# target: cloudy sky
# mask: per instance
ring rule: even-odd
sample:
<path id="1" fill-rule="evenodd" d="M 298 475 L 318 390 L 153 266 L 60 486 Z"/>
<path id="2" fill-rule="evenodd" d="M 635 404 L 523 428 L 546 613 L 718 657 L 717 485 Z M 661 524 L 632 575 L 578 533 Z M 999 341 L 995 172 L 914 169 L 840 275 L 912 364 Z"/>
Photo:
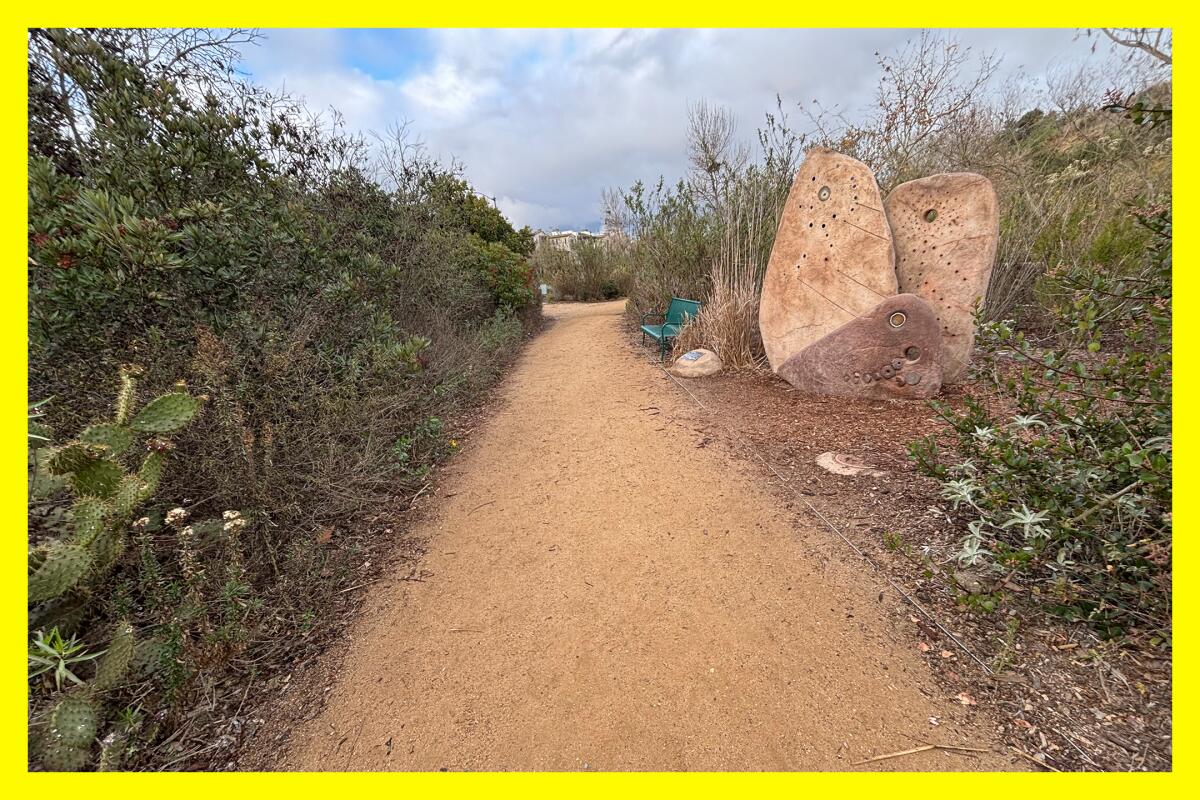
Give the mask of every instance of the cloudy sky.
<path id="1" fill-rule="evenodd" d="M 246 51 L 243 69 L 260 85 L 304 97 L 311 109 L 338 108 L 351 129 L 380 132 L 404 120 L 434 154 L 461 160 L 470 183 L 497 203 L 515 224 L 546 228 L 598 228 L 600 193 L 607 187 L 624 187 L 639 179 L 678 178 L 686 168 L 684 143 L 687 107 L 701 99 L 733 109 L 748 138 L 780 94 L 788 110 L 815 100 L 854 112 L 870 105 L 878 75 L 874 53 L 896 51 L 920 32 L 897 30 L 318 30 L 267 30 L 265 42 Z M 1109 46 L 1074 30 L 969 30 L 951 34 L 976 53 L 993 51 L 1002 58 L 1001 77 L 1023 73 L 1036 88 L 1048 74 L 1107 56 Z"/>

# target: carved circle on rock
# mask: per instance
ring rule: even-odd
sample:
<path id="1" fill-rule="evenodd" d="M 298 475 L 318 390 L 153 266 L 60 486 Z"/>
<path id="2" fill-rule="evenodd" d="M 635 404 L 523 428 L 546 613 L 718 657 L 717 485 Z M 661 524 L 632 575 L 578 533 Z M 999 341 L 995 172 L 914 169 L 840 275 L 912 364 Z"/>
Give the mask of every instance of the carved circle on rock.
<path id="1" fill-rule="evenodd" d="M 914 345 L 908 347 L 904 352 L 905 357 L 908 361 L 913 362 L 918 361 L 921 357 L 922 353 L 920 348 Z"/>
<path id="2" fill-rule="evenodd" d="M 879 371 L 883 378 L 891 378 L 895 373 L 895 371 L 890 364 L 885 366 Z"/>
<path id="3" fill-rule="evenodd" d="M 830 187 L 826 186 L 822 186 L 818 192 L 818 196 L 819 200 L 824 201 L 828 200 L 831 194 Z"/>
<path id="4" fill-rule="evenodd" d="M 935 221 L 938 215 L 937 210 L 931 208 L 926 211 L 923 216 L 925 221 L 931 223 Z"/>
<path id="5" fill-rule="evenodd" d="M 896 311 L 889 316 L 889 324 L 894 328 L 899 328 L 903 326 L 907 319 L 907 316 L 902 312 Z"/>

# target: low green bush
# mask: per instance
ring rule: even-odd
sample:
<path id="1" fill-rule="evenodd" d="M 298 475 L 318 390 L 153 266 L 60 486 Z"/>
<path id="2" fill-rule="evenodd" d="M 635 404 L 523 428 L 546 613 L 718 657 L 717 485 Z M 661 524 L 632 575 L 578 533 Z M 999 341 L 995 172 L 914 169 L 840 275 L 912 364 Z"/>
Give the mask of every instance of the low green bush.
<path id="1" fill-rule="evenodd" d="M 962 410 L 942 401 L 933 405 L 952 430 L 952 443 L 941 447 L 933 435 L 911 445 L 911 454 L 923 472 L 941 481 L 944 499 L 963 517 L 968 531 L 957 559 L 964 565 L 992 571 L 1025 588 L 1045 607 L 1070 618 L 1085 620 L 1110 637 L 1138 628 L 1160 637 L 1170 630 L 1172 529 L 1171 218 L 1168 207 L 1141 212 L 1136 220 L 1150 242 L 1139 264 L 1132 267 L 1103 262 L 1063 269 L 1046 279 L 1059 343 L 1049 347 L 1037 345 L 1006 321 L 982 324 L 974 375 L 998 395 L 998 400 L 969 389 Z"/>

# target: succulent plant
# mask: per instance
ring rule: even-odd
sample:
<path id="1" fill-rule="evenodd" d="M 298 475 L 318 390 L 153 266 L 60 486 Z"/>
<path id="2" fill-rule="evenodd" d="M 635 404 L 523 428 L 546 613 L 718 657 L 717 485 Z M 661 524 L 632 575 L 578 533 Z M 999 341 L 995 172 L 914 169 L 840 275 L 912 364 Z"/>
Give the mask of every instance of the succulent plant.
<path id="1" fill-rule="evenodd" d="M 71 772 L 83 770 L 87 765 L 90 753 L 88 748 L 69 746 L 61 742 L 56 742 L 46 746 L 42 752 L 41 761 L 45 770 L 56 772 Z"/>
<path id="2" fill-rule="evenodd" d="M 200 406 L 199 400 L 187 394 L 177 392 L 161 396 L 150 402 L 130 421 L 130 427 L 139 432 L 160 433 L 170 432 L 180 429 L 194 417 Z"/>
<path id="3" fill-rule="evenodd" d="M 95 738 L 99 727 L 99 719 L 95 705 L 81 693 L 70 693 L 59 701 L 52 711 L 50 719 L 50 736 L 54 744 L 62 744 L 72 748 L 87 748 Z"/>
<path id="4" fill-rule="evenodd" d="M 136 473 L 128 472 L 118 459 L 129 452 L 140 434 L 164 434 L 179 430 L 194 418 L 202 401 L 185 393 L 182 386 L 151 401 L 134 414 L 137 367 L 123 367 L 114 422 L 90 425 L 77 440 L 52 450 L 41 446 L 45 439 L 38 437 L 39 452 L 33 463 L 51 492 L 68 485 L 76 497 L 70 516 L 69 535 L 30 550 L 28 594 L 32 620 L 42 625 L 53 625 L 52 632 L 74 629 L 86 614 L 91 598 L 89 584 L 114 568 L 124 548 L 133 514 L 154 492 L 163 475 L 171 443 L 158 437 L 145 442 L 147 451 Z M 42 739 L 41 762 L 46 770 L 73 771 L 87 768 L 104 718 L 103 694 L 121 685 L 129 674 L 148 675 L 167 665 L 166 646 L 154 641 L 137 642 L 130 622 L 122 621 L 97 664 L 94 678 L 86 684 L 75 675 L 73 682 L 81 685 L 59 696 L 49 713 L 49 729 Z M 115 768 L 125 747 L 120 735 L 106 736 L 100 751 L 101 767 Z"/>
<path id="5" fill-rule="evenodd" d="M 115 424 L 98 424 L 88 427 L 80 436 L 81 443 L 99 445 L 105 447 L 110 455 L 119 455 L 123 452 L 133 443 L 134 433 L 132 429 L 126 426 Z"/>
<path id="6" fill-rule="evenodd" d="M 86 547 L 80 545 L 59 543 L 47 551 L 41 564 L 29 578 L 29 600 L 34 603 L 58 597 L 73 587 L 86 575 L 92 564 L 93 558 L 91 551 Z"/>
<path id="7" fill-rule="evenodd" d="M 111 511 L 110 506 L 100 499 L 91 497 L 84 497 L 77 501 L 72 510 L 72 515 L 74 527 L 74 543 L 84 547 L 88 546 L 105 530 L 105 517 Z"/>
<path id="8" fill-rule="evenodd" d="M 106 691 L 115 687 L 124 679 L 132 662 L 135 644 L 133 627 L 127 622 L 123 620 L 118 626 L 110 646 L 97 663 L 96 674 L 91 686 L 97 691 Z"/>

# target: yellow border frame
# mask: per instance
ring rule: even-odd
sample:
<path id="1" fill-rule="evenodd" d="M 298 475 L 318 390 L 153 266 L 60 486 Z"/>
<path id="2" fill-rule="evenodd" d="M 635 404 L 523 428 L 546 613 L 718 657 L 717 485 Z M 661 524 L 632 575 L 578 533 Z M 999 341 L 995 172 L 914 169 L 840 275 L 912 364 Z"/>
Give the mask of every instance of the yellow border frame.
<path id="1" fill-rule="evenodd" d="M 1151 6 L 1105 0 L 1082 3 L 1014 2 L 984 6 L 935 0 L 914 5 L 873 0 L 852 5 L 772 2 L 749 7 L 705 0 L 618 0 L 590 8 L 540 0 L 518 4 L 460 0 L 448 8 L 409 9 L 399 3 L 359 2 L 347 7 L 302 0 L 248 4 L 221 0 L 183 8 L 136 0 L 107 8 L 74 0 L 64 0 L 36 9 L 15 5 L 0 13 L 0 83 L 3 93 L 3 248 L 10 266 L 0 279 L 0 336 L 3 466 L 0 495 L 8 531 L 3 540 L 0 682 L 6 689 L 0 696 L 0 763 L 11 790 L 71 797 L 168 791 L 178 797 L 202 796 L 215 790 L 261 794 L 276 791 L 311 797 L 338 787 L 345 793 L 383 797 L 395 792 L 595 796 L 669 792 L 699 796 L 728 797 L 744 793 L 839 792 L 889 792 L 933 798 L 946 795 L 1085 795 L 1093 800 L 1139 793 L 1180 792 L 1193 781 L 1194 695 L 1188 683 L 1175 692 L 1175 770 L 1172 774 L 1122 775 L 860 773 L 582 774 L 541 773 L 259 774 L 33 774 L 26 772 L 25 547 L 19 531 L 25 526 L 25 425 L 27 384 L 26 287 L 22 266 L 27 262 L 25 30 L 31 26 L 96 25 L 112 26 L 245 25 L 264 27 L 461 27 L 555 26 L 902 27 L 1091 27 L 1118 22 L 1175 27 L 1176 43 L 1183 28 L 1184 81 L 1175 83 L 1180 113 L 1173 122 L 1179 147 L 1175 246 L 1184 268 L 1175 274 L 1181 320 L 1193 319 L 1200 269 L 1194 265 L 1197 235 L 1191 225 L 1198 173 L 1190 146 L 1197 99 L 1190 84 L 1187 43 L 1191 17 L 1172 1 Z M 1185 443 L 1176 468 L 1185 488 L 1174 526 L 1185 533 L 1176 552 L 1175 663 L 1193 664 L 1195 619 L 1194 532 L 1195 424 L 1188 410 L 1195 403 L 1200 329 L 1185 323 L 1175 331 L 1182 367 L 1174 380 L 1185 414 L 1176 420 L 1176 440 Z"/>

